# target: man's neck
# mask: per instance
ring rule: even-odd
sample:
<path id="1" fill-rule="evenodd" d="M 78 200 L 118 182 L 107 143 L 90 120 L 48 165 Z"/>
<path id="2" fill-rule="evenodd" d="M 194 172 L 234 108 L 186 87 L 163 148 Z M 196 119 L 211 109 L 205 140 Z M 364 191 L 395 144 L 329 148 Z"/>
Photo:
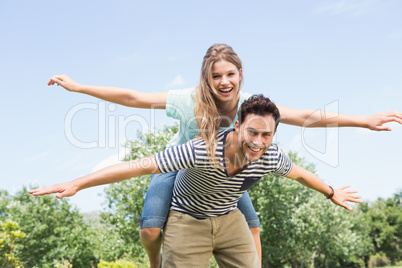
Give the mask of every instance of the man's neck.
<path id="1" fill-rule="evenodd" d="M 232 132 L 229 132 L 226 138 L 225 145 L 225 153 L 226 169 L 229 176 L 234 176 L 243 170 L 245 166 L 250 162 L 245 159 L 245 158 L 240 148 L 239 147 L 237 140 L 237 133 L 234 131 L 230 131 Z"/>

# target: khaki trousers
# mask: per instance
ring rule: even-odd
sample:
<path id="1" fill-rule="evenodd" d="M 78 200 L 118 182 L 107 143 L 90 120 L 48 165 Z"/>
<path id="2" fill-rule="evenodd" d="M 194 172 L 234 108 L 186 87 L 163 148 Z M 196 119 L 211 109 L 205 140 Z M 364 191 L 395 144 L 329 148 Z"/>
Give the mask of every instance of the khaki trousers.
<path id="1" fill-rule="evenodd" d="M 259 261 L 253 238 L 243 214 L 237 208 L 235 210 L 226 215 L 206 219 L 202 220 L 198 220 L 189 215 L 175 211 L 170 211 L 167 223 L 164 230 L 162 268 L 169 268 L 175 267 L 182 268 L 195 268 L 197 267 L 204 268 L 208 267 L 209 259 L 213 253 L 220 267 L 224 267 L 255 268 L 259 267 Z"/>

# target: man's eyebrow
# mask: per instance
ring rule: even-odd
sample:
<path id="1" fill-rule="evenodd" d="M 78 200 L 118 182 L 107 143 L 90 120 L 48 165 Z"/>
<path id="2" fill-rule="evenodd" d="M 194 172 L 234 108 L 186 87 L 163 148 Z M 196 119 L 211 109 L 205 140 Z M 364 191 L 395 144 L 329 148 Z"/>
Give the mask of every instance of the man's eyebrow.
<path id="1" fill-rule="evenodd" d="M 246 130 L 247 130 L 260 133 L 273 133 L 273 131 L 260 130 L 253 128 L 246 128 Z"/>

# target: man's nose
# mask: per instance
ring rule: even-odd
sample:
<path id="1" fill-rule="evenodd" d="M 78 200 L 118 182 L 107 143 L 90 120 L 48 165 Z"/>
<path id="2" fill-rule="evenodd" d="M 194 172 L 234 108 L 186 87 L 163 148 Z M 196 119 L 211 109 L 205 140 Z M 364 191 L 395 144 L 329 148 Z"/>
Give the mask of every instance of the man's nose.
<path id="1" fill-rule="evenodd" d="M 262 145 L 262 138 L 260 134 L 258 135 L 254 135 L 251 140 L 253 144 L 258 145 Z"/>

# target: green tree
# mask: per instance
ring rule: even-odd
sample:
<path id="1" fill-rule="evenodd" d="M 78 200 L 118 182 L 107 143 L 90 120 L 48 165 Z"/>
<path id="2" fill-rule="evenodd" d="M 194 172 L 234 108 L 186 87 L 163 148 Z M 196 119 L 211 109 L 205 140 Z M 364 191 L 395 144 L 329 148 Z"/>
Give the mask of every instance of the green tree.
<path id="1" fill-rule="evenodd" d="M 395 194 L 393 198 L 383 199 L 384 198 L 379 198 L 368 207 L 366 207 L 366 213 L 369 218 L 370 228 L 370 235 L 372 238 L 376 253 L 383 254 L 389 258 L 393 264 L 394 264 L 402 259 L 402 201 L 402 189 L 399 193 Z"/>
<path id="2" fill-rule="evenodd" d="M 88 237 L 88 231 L 89 227 L 84 223 L 82 218 L 77 209 L 73 209 L 67 200 L 59 200 L 53 196 L 49 196 L 33 197 L 28 193 L 28 189 L 25 187 L 13 197 L 8 197 L 9 203 L 4 211 L 1 212 L 13 221 L 18 222 L 22 230 L 26 235 L 25 239 L 16 244 L 16 256 L 23 262 L 25 267 L 54 267 L 55 263 L 67 260 L 76 267 L 91 267 L 94 260 L 92 244 Z"/>
<path id="3" fill-rule="evenodd" d="M 297 209 L 293 217 L 300 229 L 300 236 L 299 240 L 303 245 L 305 251 L 310 252 L 311 257 L 307 259 L 311 261 L 310 265 L 314 267 L 364 267 L 365 263 L 362 257 L 370 255 L 372 251 L 372 246 L 370 241 L 368 224 L 362 213 L 356 207 L 353 213 L 333 204 L 320 194 L 314 191 L 313 196 Z M 297 260 L 292 261 L 294 264 Z"/>
<path id="4" fill-rule="evenodd" d="M 93 246 L 93 254 L 97 260 L 107 260 L 112 261 L 116 259 L 116 248 L 119 246 L 123 248 L 125 243 L 119 238 L 118 234 L 115 230 L 115 227 L 109 223 L 105 223 L 101 218 L 99 214 L 94 218 L 90 219 L 85 219 L 88 214 L 84 214 L 84 219 L 91 227 L 89 231 L 89 238 Z"/>
<path id="5" fill-rule="evenodd" d="M 259 183 L 248 190 L 249 193 L 261 222 L 261 236 L 263 260 L 264 266 L 271 267 L 281 267 L 290 262 L 293 258 L 302 259 L 306 259 L 308 256 L 304 249 L 303 243 L 300 243 L 300 229 L 293 217 L 299 206 L 301 206 L 313 194 L 305 187 L 288 179 L 285 179 L 280 176 L 270 174 L 259 181 Z M 301 163 L 302 159 L 291 153 L 290 156 L 295 163 Z M 310 165 L 303 166 L 313 172 L 314 167 Z"/>
<path id="6" fill-rule="evenodd" d="M 151 176 L 143 176 L 110 185 L 105 189 L 108 212 L 101 215 L 104 221 L 112 225 L 118 237 L 120 242 L 113 247 L 114 256 L 108 256 L 110 261 L 121 258 L 134 257 L 138 260 L 142 260 L 143 262 L 147 262 L 145 252 L 141 244 L 139 237 L 140 226 L 139 225 L 145 196 Z M 126 147 L 130 149 L 130 153 L 125 160 L 138 159 L 154 154 L 163 150 L 168 142 L 178 130 L 178 125 L 171 127 L 166 127 L 162 130 L 154 133 L 139 134 L 137 139 L 126 144 Z"/>
<path id="7" fill-rule="evenodd" d="M 250 195 L 261 222 L 261 237 L 263 252 L 263 261 L 264 267 L 283 267 L 287 264 L 293 267 L 323 267 L 328 266 L 332 267 L 343 264 L 359 266 L 364 266 L 364 260 L 359 258 L 370 250 L 370 243 L 363 213 L 355 212 L 349 212 L 327 200 L 323 195 L 305 187 L 297 182 L 275 175 L 269 175 L 261 180 L 258 184 L 249 190 Z M 303 158 L 298 157 L 296 153 L 289 153 L 290 158 L 296 164 L 314 173 L 314 166 L 305 163 Z"/>
<path id="8" fill-rule="evenodd" d="M 10 197 L 9 193 L 5 190 L 0 190 L 0 220 L 5 220 L 7 216 L 6 212 L 7 208 L 7 206 L 10 202 L 11 197 Z"/>
<path id="9" fill-rule="evenodd" d="M 22 264 L 16 256 L 15 248 L 15 244 L 25 236 L 25 233 L 23 233 L 17 223 L 8 221 L 0 221 L 0 267 L 6 268 L 11 267 L 22 267 Z"/>

